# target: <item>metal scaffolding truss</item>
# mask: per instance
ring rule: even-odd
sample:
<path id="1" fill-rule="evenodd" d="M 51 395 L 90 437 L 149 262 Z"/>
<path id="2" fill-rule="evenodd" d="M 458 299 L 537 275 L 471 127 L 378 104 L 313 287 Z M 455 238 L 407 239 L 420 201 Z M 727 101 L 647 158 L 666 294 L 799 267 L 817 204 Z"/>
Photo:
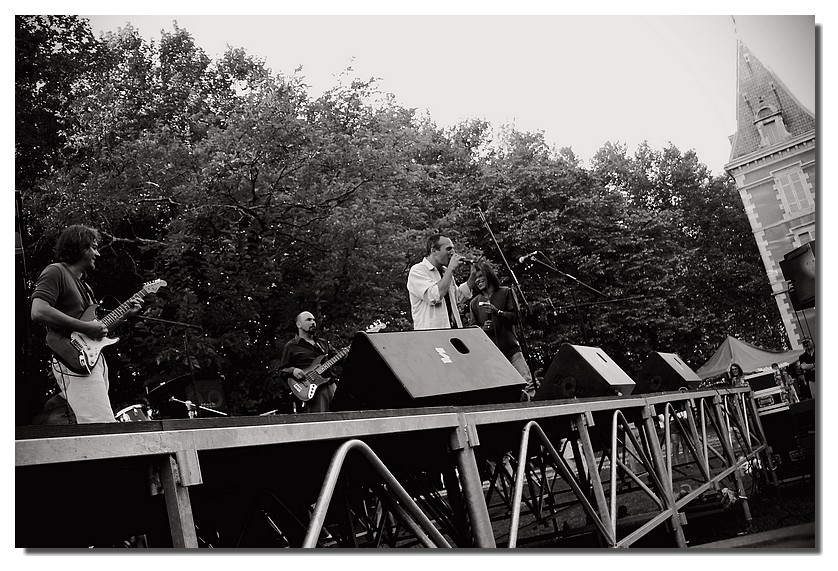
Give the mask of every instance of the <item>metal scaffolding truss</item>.
<path id="1" fill-rule="evenodd" d="M 581 412 L 573 419 L 577 432 L 563 442 L 562 449 L 573 448 L 576 459 L 575 470 L 534 420 L 523 427 L 519 452 L 516 472 L 510 476 L 501 468 L 489 481 L 504 497 L 505 487 L 498 484 L 510 482 L 511 520 L 508 543 L 509 548 L 516 547 L 522 507 L 540 523 L 546 518 L 557 518 L 548 506 L 559 505 L 558 498 L 544 500 L 556 493 L 555 481 L 544 477 L 544 466 L 548 463 L 573 494 L 606 547 L 627 547 L 661 524 L 668 524 L 676 546 L 685 547 L 682 509 L 708 491 L 717 491 L 722 483 L 729 481 L 746 522 L 752 521 L 740 471 L 763 469 L 776 485 L 771 459 L 753 402 L 745 393 L 707 395 L 687 400 L 663 401 L 642 406 L 638 419 L 632 423 L 621 410 L 613 410 L 610 427 L 610 442 L 595 442 L 592 438 L 592 416 Z M 618 536 L 618 496 L 640 491 L 651 500 L 654 510 L 642 515 L 644 523 L 625 536 Z M 542 452 L 533 456 L 528 449 L 533 436 L 537 437 Z M 675 486 L 681 479 L 693 482 L 678 491 Z"/>

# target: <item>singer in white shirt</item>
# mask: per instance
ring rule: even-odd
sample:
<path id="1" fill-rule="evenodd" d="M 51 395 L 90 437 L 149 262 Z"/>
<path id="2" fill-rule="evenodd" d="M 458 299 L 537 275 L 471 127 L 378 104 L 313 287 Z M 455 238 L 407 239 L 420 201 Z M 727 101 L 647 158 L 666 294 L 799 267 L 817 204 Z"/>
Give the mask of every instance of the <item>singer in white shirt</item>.
<path id="1" fill-rule="evenodd" d="M 476 268 L 472 266 L 467 282 L 458 286 L 454 278 L 454 272 L 463 261 L 463 257 L 456 253 L 452 241 L 448 238 L 439 234 L 435 234 L 428 237 L 426 244 L 426 258 L 411 267 L 408 278 L 407 287 L 410 296 L 412 316 L 415 330 L 435 329 L 456 327 L 463 328 L 459 307 L 469 299 L 476 280 Z M 447 294 L 454 323 L 449 319 L 449 308 L 445 301 Z"/>

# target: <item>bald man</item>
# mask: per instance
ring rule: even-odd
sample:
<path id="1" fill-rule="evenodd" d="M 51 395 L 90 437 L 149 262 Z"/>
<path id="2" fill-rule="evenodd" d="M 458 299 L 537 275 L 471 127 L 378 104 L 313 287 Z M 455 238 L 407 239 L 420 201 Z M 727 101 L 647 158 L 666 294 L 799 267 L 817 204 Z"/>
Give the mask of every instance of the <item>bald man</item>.
<path id="1" fill-rule="evenodd" d="M 305 311 L 299 314 L 296 319 L 297 335 L 285 344 L 279 366 L 281 376 L 284 382 L 291 378 L 301 379 L 305 378 L 305 369 L 312 365 L 317 357 L 336 353 L 332 346 L 324 340 L 316 337 L 317 325 L 316 319 L 312 313 Z M 318 388 L 313 398 L 304 404 L 303 409 L 309 412 L 328 412 L 336 389 L 334 378 Z M 324 373 L 323 377 L 330 377 L 333 373 L 331 369 Z"/>

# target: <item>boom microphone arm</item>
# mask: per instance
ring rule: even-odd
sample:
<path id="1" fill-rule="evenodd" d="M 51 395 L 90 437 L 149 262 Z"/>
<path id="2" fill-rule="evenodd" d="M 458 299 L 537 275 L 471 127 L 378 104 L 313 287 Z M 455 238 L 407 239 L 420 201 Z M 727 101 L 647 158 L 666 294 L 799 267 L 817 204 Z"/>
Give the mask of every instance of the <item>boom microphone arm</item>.
<path id="1" fill-rule="evenodd" d="M 512 279 L 513 285 L 522 302 L 528 312 L 530 311 L 529 305 L 524 295 L 519 282 L 515 274 L 509 264 L 505 256 L 496 239 L 494 234 L 483 213 L 479 205 L 475 204 L 473 206 L 477 210 L 484 225 L 487 229 L 493 242 L 499 253 L 504 264 Z"/>

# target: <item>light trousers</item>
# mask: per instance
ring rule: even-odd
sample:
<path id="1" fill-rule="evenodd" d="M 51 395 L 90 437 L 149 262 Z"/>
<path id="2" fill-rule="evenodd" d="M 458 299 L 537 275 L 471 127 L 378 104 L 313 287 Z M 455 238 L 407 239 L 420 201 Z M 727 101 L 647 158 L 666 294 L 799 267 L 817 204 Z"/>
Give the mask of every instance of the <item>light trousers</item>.
<path id="1" fill-rule="evenodd" d="M 80 374 L 71 370 L 55 358 L 52 359 L 52 370 L 60 390 L 60 394 L 68 403 L 76 417 L 78 423 L 116 422 L 108 395 L 109 386 L 107 365 L 104 356 L 100 356 L 99 360 L 89 374 Z"/>

